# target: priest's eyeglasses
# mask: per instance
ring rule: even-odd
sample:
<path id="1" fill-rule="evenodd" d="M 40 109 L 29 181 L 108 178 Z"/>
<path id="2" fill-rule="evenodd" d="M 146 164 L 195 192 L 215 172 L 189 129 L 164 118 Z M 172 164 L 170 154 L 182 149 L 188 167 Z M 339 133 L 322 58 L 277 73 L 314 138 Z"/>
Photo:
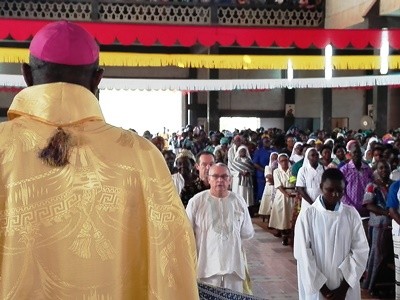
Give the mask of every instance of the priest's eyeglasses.
<path id="1" fill-rule="evenodd" d="M 227 180 L 231 177 L 229 175 L 225 174 L 220 175 L 216 174 L 210 174 L 209 176 L 216 180 L 219 178 L 221 178 L 223 180 Z"/>

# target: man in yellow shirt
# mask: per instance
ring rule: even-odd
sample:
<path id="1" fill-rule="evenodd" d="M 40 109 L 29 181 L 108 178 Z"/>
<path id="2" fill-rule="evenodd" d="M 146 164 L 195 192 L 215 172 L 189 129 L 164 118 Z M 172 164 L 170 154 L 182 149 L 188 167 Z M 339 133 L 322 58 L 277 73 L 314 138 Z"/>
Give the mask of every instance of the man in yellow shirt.
<path id="1" fill-rule="evenodd" d="M 0 124 L 0 213 L 1 223 L 0 248 L 0 299 L 198 299 L 196 279 L 196 253 L 193 232 L 160 151 L 149 141 L 130 131 L 114 127 L 105 122 L 95 94 L 103 73 L 98 64 L 99 49 L 93 37 L 81 27 L 69 22 L 64 21 L 51 23 L 40 30 L 31 41 L 29 65 L 23 63 L 23 73 L 28 87 L 15 96 L 8 113 L 10 121 Z"/>

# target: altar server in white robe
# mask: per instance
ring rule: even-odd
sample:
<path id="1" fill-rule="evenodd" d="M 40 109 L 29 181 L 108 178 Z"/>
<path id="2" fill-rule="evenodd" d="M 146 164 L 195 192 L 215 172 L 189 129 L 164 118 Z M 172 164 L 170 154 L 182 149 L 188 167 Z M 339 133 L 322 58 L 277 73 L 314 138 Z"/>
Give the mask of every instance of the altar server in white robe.
<path id="1" fill-rule="evenodd" d="M 246 266 L 245 257 L 242 247 L 242 240 L 252 238 L 254 234 L 254 230 L 246 202 L 243 197 L 232 192 L 229 189 L 231 178 L 228 168 L 225 164 L 217 163 L 210 168 L 209 173 L 209 177 L 210 189 L 199 193 L 189 200 L 186 211 L 195 233 L 198 261 L 198 281 L 219 287 L 227 288 L 243 293 L 243 285 L 246 278 L 245 269 Z"/>
<path id="2" fill-rule="evenodd" d="M 362 224 L 361 218 L 355 208 L 342 203 L 341 199 L 345 189 L 345 178 L 339 169 L 328 169 L 322 174 L 321 185 L 322 195 L 318 196 L 313 204 L 300 212 L 295 226 L 294 255 L 297 261 L 299 300 L 328 299 L 345 299 L 354 300 L 361 299 L 360 284 L 360 279 L 366 267 L 369 250 L 367 239 Z"/>
<path id="3" fill-rule="evenodd" d="M 296 181 L 296 189 L 302 198 L 301 209 L 304 209 L 311 205 L 315 200 L 321 193 L 320 186 L 322 173 L 324 172 L 324 168 L 319 162 L 319 154 L 315 148 L 310 148 L 306 150 L 304 158 L 303 166 L 299 170 Z"/>

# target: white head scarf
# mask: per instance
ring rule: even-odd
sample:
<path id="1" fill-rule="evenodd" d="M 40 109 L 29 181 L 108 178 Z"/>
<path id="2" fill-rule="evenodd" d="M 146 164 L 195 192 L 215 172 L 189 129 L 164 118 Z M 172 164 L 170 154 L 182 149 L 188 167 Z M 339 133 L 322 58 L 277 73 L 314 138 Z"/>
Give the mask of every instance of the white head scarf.
<path id="1" fill-rule="evenodd" d="M 279 158 L 279 156 L 278 152 L 272 152 L 270 153 L 269 162 L 269 166 L 271 169 L 272 170 L 276 168 L 277 166 L 276 161 L 277 163 L 277 158 L 274 162 L 272 159 L 273 154 L 274 155 L 278 155 Z"/>
<path id="2" fill-rule="evenodd" d="M 301 155 L 296 154 L 295 150 L 298 146 L 304 144 L 301 142 L 296 142 L 293 147 L 291 155 L 289 159 L 291 161 L 296 162 L 302 159 L 304 157 Z"/>
<path id="3" fill-rule="evenodd" d="M 311 145 L 311 142 L 316 142 L 316 139 L 312 138 L 309 138 L 306 143 L 310 145 Z"/>
<path id="4" fill-rule="evenodd" d="M 305 153 L 304 158 L 303 167 L 308 168 L 312 168 L 312 167 L 309 160 L 308 156 L 310 152 L 311 151 L 313 150 L 317 152 L 318 154 L 318 152 L 315 148 L 311 147 L 307 149 Z"/>
<path id="5" fill-rule="evenodd" d="M 328 142 L 332 142 L 333 146 L 334 144 L 334 140 L 331 138 L 329 138 L 325 140 L 324 143 L 325 144 L 330 143 Z"/>
<path id="6" fill-rule="evenodd" d="M 240 157 L 239 153 L 241 149 L 245 149 L 246 153 L 246 157 L 249 159 L 251 159 L 251 157 L 247 146 L 243 145 L 242 145 L 240 146 L 239 146 L 235 154 L 235 159 Z"/>
<path id="7" fill-rule="evenodd" d="M 289 159 L 288 155 L 285 153 L 281 153 L 279 154 L 278 155 L 278 159 L 277 157 L 278 164 L 278 168 L 281 170 L 286 172 L 287 170 L 286 171 L 282 169 L 281 165 L 279 163 L 279 159 L 281 156 L 285 156 Z M 291 165 L 289 161 L 289 170 Z"/>
<path id="8" fill-rule="evenodd" d="M 269 158 L 269 164 L 265 167 L 264 171 L 265 176 L 270 175 L 272 175 L 273 170 L 277 168 L 277 160 L 273 161 L 272 160 L 273 155 L 279 155 L 278 152 L 271 152 Z"/>
<path id="9" fill-rule="evenodd" d="M 378 138 L 374 137 L 371 137 L 368 141 L 367 147 L 366 150 L 371 150 L 371 145 L 373 142 L 377 142 L 375 143 L 379 142 Z"/>

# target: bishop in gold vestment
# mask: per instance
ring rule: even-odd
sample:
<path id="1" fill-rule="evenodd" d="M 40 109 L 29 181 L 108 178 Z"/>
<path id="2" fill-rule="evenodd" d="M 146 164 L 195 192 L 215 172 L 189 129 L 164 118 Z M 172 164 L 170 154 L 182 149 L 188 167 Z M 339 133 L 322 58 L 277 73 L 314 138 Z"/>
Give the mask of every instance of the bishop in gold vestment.
<path id="1" fill-rule="evenodd" d="M 16 95 L 8 112 L 10 122 L 0 123 L 0 212 L 1 224 L 0 247 L 0 299 L 158 299 L 162 300 L 175 299 L 189 300 L 198 298 L 196 279 L 196 253 L 193 233 L 163 157 L 157 148 L 148 141 L 132 132 L 111 126 L 104 121 L 97 99 L 88 89 L 76 84 L 60 82 L 30 86 Z M 58 126 L 71 136 L 70 163 L 62 167 L 49 166 L 38 158 L 39 151 L 44 148 Z"/>

